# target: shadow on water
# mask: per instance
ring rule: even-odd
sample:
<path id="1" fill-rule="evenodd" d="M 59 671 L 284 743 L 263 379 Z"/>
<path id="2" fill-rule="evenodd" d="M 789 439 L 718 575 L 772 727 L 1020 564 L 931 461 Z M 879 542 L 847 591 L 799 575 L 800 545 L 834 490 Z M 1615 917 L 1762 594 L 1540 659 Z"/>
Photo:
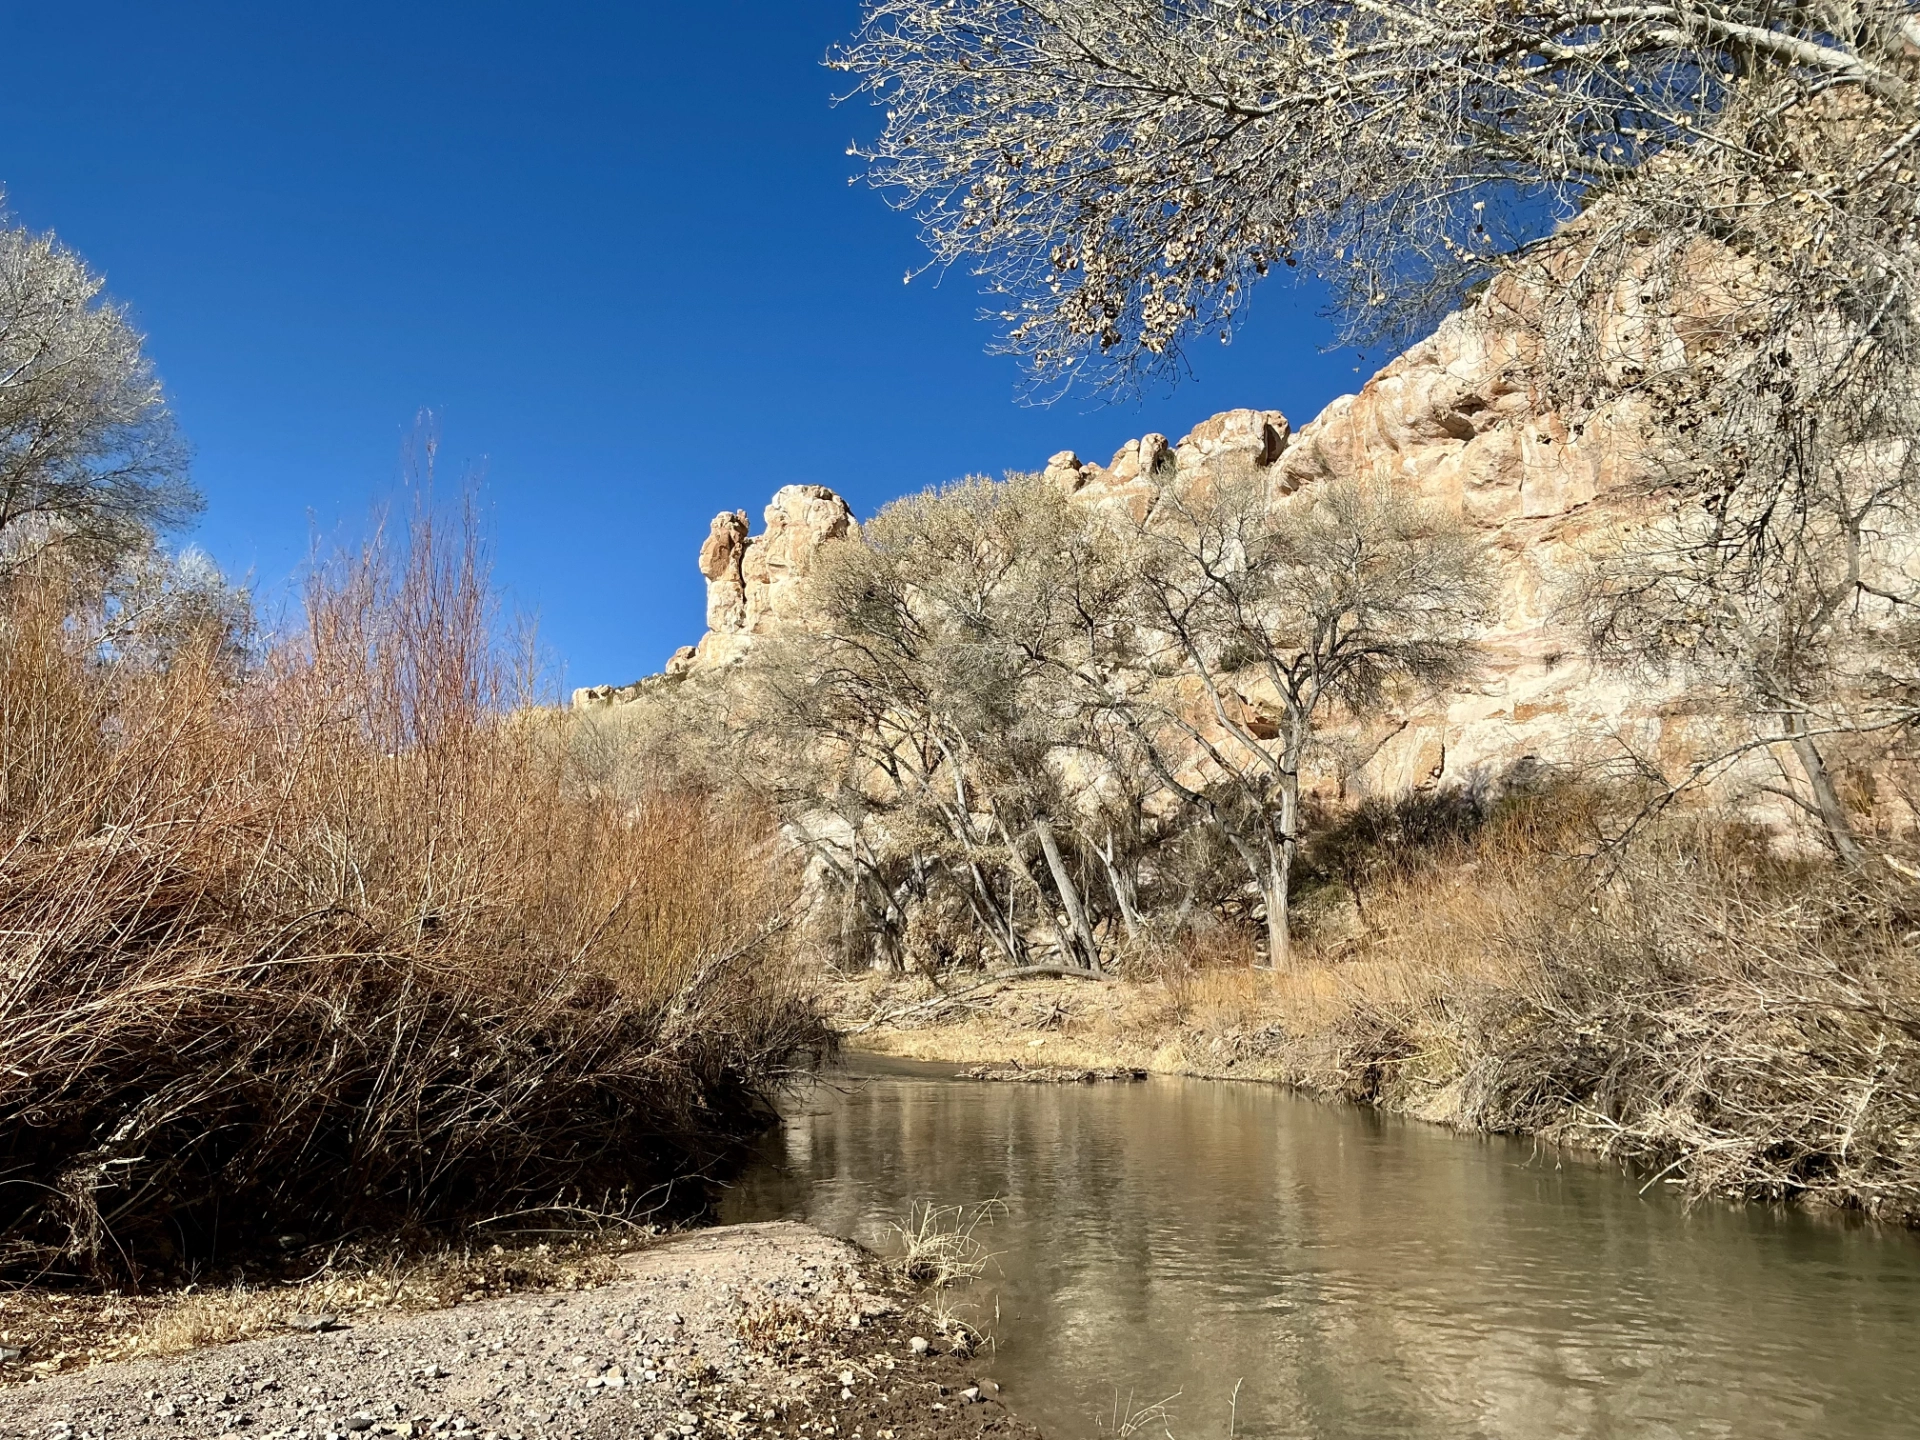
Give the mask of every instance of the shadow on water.
<path id="1" fill-rule="evenodd" d="M 1505 1140 L 1478 1139 L 1255 1085 L 1157 1079 L 1134 1085 L 1046 1086 L 955 1081 L 952 1068 L 855 1058 L 854 1067 L 800 1100 L 722 1205 L 725 1220 L 797 1217 L 882 1250 L 911 1202 L 1006 1199 L 1010 1211 L 983 1233 L 998 1263 L 965 1299 L 998 1342 L 983 1362 L 1015 1409 L 1061 1440 L 1091 1434 L 1121 1406 L 1173 1396 L 1168 1425 L 1178 1440 L 1226 1436 L 1232 1389 L 1242 1379 L 1235 1434 L 1244 1437 L 1767 1437 L 1920 1435 L 1920 1237 L 1765 1207 L 1683 1206 L 1662 1189 L 1647 1194 L 1612 1169 Z"/>

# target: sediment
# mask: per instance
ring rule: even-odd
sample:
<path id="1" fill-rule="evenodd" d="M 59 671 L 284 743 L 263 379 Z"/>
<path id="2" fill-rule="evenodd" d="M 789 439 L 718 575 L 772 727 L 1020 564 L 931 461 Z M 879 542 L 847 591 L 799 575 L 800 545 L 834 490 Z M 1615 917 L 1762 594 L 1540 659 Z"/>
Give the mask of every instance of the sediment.
<path id="1" fill-rule="evenodd" d="M 115 1362 L 0 1391 L 0 1435 L 96 1440 L 106 1437 L 243 1437 L 247 1440 L 383 1440 L 387 1435 L 482 1440 L 709 1440 L 797 1440 L 970 1440 L 983 1436 L 1039 1440 L 972 1372 L 967 1334 L 934 1326 L 864 1251 L 800 1224 L 778 1222 L 698 1231 L 657 1242 L 618 1260 L 619 1278 L 589 1290 L 467 1303 L 426 1314 L 307 1318 L 278 1337 L 212 1347 L 179 1357 Z"/>

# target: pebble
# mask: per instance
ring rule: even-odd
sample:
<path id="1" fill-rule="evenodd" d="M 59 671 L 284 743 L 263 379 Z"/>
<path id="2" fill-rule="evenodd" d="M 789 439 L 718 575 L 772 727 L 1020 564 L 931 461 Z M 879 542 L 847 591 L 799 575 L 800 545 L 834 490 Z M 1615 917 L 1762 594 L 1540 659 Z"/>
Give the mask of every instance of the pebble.
<path id="1" fill-rule="evenodd" d="M 664 1255 L 652 1263 L 651 1289 L 614 1287 L 574 1297 L 534 1296 L 420 1317 L 322 1313 L 286 1315 L 281 1337 L 244 1348 L 206 1350 L 126 1386 L 111 1434 L 146 1430 L 157 1440 L 227 1440 L 580 1440 L 587 1431 L 647 1440 L 769 1440 L 776 1425 L 792 1440 L 852 1440 L 850 1428 L 830 1409 L 802 1436 L 787 1405 L 863 1405 L 862 1376 L 881 1404 L 898 1404 L 879 1392 L 898 1388 L 896 1344 L 912 1352 L 900 1378 L 921 1369 L 911 1361 L 936 1353 L 930 1337 L 893 1331 L 882 1348 L 819 1349 L 770 1363 L 735 1333 L 731 1306 L 711 1303 L 668 1269 Z M 105 1428 L 52 1429 L 58 1413 L 46 1405 L 38 1440 L 109 1440 Z M 838 1275 L 819 1265 L 775 1295 L 827 1294 Z M 933 1422 L 933 1440 L 960 1421 L 959 1406 L 978 1401 L 986 1381 L 963 1397 L 939 1389 L 950 1418 Z M 466 1412 L 413 1411 L 471 1383 Z M 669 1311 L 659 1289 L 676 1283 L 692 1311 Z M 91 1399 L 104 1376 L 56 1381 L 68 1391 L 84 1384 Z M 937 1353 L 961 1349 L 957 1336 L 944 1332 Z M 729 1264 L 758 1283 L 750 1258 Z M 744 1289 L 719 1292 L 725 1301 L 746 1298 Z M 824 1251 L 838 1243 L 800 1238 Z M 321 1338 L 318 1331 L 337 1328 L 346 1336 Z M 891 1433 L 867 1431 L 876 1440 L 893 1440 Z"/>

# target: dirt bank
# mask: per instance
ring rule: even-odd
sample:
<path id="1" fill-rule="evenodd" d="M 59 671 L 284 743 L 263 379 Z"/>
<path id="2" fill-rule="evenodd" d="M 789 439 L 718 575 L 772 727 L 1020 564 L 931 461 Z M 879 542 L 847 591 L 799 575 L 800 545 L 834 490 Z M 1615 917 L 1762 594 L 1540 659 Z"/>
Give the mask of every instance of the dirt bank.
<path id="1" fill-rule="evenodd" d="M 1007 1413 L 973 1377 L 964 1344 L 923 1324 L 864 1252 L 799 1224 L 781 1222 L 701 1231 L 667 1240 L 617 1260 L 619 1278 L 591 1290 L 468 1303 L 425 1314 L 346 1318 L 340 1326 L 203 1349 L 178 1358 L 114 1362 L 0 1392 L 0 1436 L 97 1440 L 107 1437 L 242 1437 L 246 1440 L 381 1440 L 391 1435 L 511 1440 L 744 1437 L 789 1440 L 971 1440 L 982 1435 L 1037 1440 L 1037 1432 Z"/>
<path id="2" fill-rule="evenodd" d="M 1343 1032 L 1305 1022 L 1316 998 L 1301 991 L 1341 985 L 1338 977 L 1235 971 L 1197 976 L 1172 985 L 1156 981 L 1100 984 L 1078 979 L 1021 978 L 980 984 L 952 983 L 935 993 L 925 980 L 858 977 L 836 987 L 833 1021 L 848 1049 L 975 1067 L 1012 1066 L 1104 1076 L 1142 1070 L 1150 1073 L 1288 1084 L 1313 1092 L 1380 1104 L 1387 1109 L 1445 1123 L 1464 1123 L 1452 1077 L 1418 1054 L 1388 1060 Z"/>

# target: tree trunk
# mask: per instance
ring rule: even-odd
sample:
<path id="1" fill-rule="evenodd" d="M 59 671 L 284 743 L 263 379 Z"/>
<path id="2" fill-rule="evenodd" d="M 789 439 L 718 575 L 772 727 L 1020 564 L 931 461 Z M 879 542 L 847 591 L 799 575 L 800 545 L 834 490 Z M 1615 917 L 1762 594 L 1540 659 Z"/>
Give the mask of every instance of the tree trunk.
<path id="1" fill-rule="evenodd" d="M 1269 838 L 1270 894 L 1268 904 L 1269 964 L 1277 970 L 1291 970 L 1293 962 L 1290 933 L 1290 884 L 1297 846 L 1297 828 L 1299 805 L 1299 780 L 1297 767 L 1282 773 L 1280 831 L 1277 841 Z"/>
<path id="2" fill-rule="evenodd" d="M 1064 957 L 1073 958 L 1077 953 L 1077 945 L 1072 935 L 1060 922 L 1058 910 L 1047 902 L 1044 890 L 1038 883 L 1028 866 L 1025 858 L 1003 820 L 999 825 L 1009 853 L 1010 866 L 1038 896 L 1041 910 L 1045 913 L 1054 930 L 1059 953 Z"/>
<path id="3" fill-rule="evenodd" d="M 1078 889 L 1066 867 L 1051 825 L 1042 817 L 1035 821 L 1034 828 L 1051 874 L 1067 914 L 1072 931 L 1082 951 L 1086 968 L 1095 973 L 1100 973 L 1099 952 Z"/>
<path id="4" fill-rule="evenodd" d="M 967 898 L 977 920 L 988 933 L 1011 965 L 1024 965 L 1029 958 L 1024 940 L 1019 933 L 1013 916 L 1002 908 L 978 862 L 970 859 L 967 870 L 973 882 L 973 891 Z"/>
<path id="5" fill-rule="evenodd" d="M 1268 873 L 1265 884 L 1268 940 L 1268 967 L 1277 971 L 1292 969 L 1289 907 L 1290 861 L 1285 845 L 1270 843 Z"/>
<path id="6" fill-rule="evenodd" d="M 1278 957 L 1288 950 L 1286 939 L 1286 900 L 1284 891 L 1275 890 L 1280 867 L 1270 832 L 1264 854 L 1230 830 L 1220 826 L 1220 832 L 1241 859 L 1255 888 L 1261 896 L 1267 915 L 1268 949 L 1267 968 L 1276 968 L 1279 963 Z"/>
<path id="7" fill-rule="evenodd" d="M 1137 941 L 1140 935 L 1141 923 L 1137 908 L 1137 888 L 1131 873 L 1123 874 L 1116 861 L 1116 847 L 1113 835 L 1109 829 L 1104 848 L 1098 849 L 1113 896 L 1129 941 Z"/>
<path id="8" fill-rule="evenodd" d="M 1861 851 L 1829 771 L 1812 737 L 1806 731 L 1804 717 L 1791 712 L 1782 716 L 1784 729 L 1809 784 L 1816 808 L 1828 837 L 1842 863 L 1853 869 L 1860 869 L 1864 863 Z"/>

